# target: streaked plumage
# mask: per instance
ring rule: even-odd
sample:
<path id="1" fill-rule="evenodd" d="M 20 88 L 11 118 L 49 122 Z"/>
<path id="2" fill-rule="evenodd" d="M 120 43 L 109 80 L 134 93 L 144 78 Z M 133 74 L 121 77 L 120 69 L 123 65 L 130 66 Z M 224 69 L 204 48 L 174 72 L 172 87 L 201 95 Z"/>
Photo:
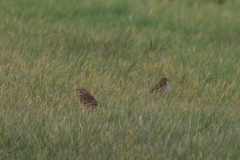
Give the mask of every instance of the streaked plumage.
<path id="1" fill-rule="evenodd" d="M 92 108 L 96 108 L 97 104 L 98 104 L 97 101 L 87 90 L 83 89 L 77 89 L 73 91 L 77 91 L 79 93 L 80 103 L 81 104 L 85 105 L 83 106 L 85 107 Z"/>
<path id="2" fill-rule="evenodd" d="M 169 86 L 168 81 L 171 81 L 166 78 L 162 78 L 158 83 L 153 89 L 151 89 L 150 93 L 152 93 L 156 91 L 164 92 L 168 90 Z"/>

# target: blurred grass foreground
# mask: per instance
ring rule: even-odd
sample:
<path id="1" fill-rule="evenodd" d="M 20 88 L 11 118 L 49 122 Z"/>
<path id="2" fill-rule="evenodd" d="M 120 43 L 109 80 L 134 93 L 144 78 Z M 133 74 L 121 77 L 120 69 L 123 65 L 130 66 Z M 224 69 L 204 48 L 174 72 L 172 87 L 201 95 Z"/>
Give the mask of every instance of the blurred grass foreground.
<path id="1" fill-rule="evenodd" d="M 240 97 L 239 93 L 240 61 L 240 9 L 240 0 L 138 0 L 93 0 L 83 1 L 71 0 L 67 1 L 49 0 L 0 0 L 0 147 L 0 159 L 57 159 L 150 159 L 180 159 L 184 160 L 203 159 L 223 159 L 236 160 L 240 159 L 240 119 L 239 115 Z M 103 107 L 87 113 L 79 104 L 79 98 L 73 90 L 77 88 L 85 88 L 94 96 Z M 171 90 L 168 94 L 149 93 L 150 89 L 164 76 L 170 79 Z"/>

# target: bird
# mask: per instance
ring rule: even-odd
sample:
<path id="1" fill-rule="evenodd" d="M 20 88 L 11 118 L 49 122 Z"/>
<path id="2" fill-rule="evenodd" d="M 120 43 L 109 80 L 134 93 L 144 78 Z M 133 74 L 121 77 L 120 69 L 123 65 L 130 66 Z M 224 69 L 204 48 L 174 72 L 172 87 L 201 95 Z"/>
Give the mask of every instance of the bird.
<path id="1" fill-rule="evenodd" d="M 81 104 L 85 105 L 84 106 L 84 107 L 89 108 L 96 108 L 98 104 L 96 99 L 85 89 L 81 88 L 82 89 L 77 89 L 73 91 L 77 91 L 79 93 L 80 103 Z"/>
<path id="2" fill-rule="evenodd" d="M 168 81 L 171 81 L 169 79 L 165 78 L 161 78 L 161 79 L 155 87 L 150 90 L 150 93 L 152 93 L 156 91 L 165 92 L 169 89 L 169 86 Z"/>

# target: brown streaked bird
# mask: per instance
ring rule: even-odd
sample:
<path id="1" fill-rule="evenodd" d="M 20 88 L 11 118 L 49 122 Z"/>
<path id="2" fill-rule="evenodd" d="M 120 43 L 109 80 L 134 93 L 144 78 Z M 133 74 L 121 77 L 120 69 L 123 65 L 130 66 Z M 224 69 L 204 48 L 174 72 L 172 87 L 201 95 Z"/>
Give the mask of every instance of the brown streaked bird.
<path id="1" fill-rule="evenodd" d="M 150 92 L 151 93 L 155 92 L 156 91 L 164 92 L 168 90 L 169 86 L 168 81 L 171 81 L 166 78 L 162 78 L 158 83 Z"/>
<path id="2" fill-rule="evenodd" d="M 77 91 L 79 93 L 80 103 L 81 104 L 83 104 L 85 108 L 86 107 L 91 108 L 96 108 L 98 103 L 97 104 L 97 100 L 85 89 L 77 89 L 73 91 Z"/>

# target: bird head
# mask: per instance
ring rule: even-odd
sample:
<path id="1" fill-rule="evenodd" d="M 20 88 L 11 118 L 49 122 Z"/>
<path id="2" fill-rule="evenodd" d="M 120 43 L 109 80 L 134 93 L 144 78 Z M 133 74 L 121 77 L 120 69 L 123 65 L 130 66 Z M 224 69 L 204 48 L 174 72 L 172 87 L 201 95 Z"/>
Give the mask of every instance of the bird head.
<path id="1" fill-rule="evenodd" d="M 85 94 L 87 91 L 85 89 L 77 89 L 72 91 L 76 91 L 80 94 L 78 95 L 82 95 Z"/>
<path id="2" fill-rule="evenodd" d="M 163 84 L 169 82 L 167 81 L 171 81 L 166 78 L 161 78 L 160 83 Z"/>

